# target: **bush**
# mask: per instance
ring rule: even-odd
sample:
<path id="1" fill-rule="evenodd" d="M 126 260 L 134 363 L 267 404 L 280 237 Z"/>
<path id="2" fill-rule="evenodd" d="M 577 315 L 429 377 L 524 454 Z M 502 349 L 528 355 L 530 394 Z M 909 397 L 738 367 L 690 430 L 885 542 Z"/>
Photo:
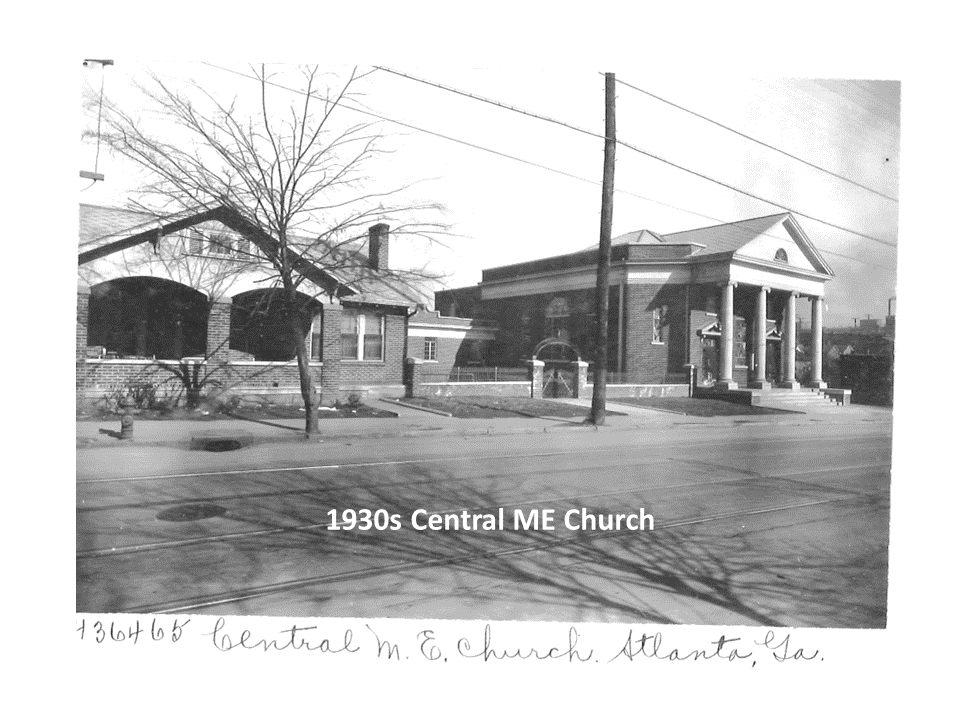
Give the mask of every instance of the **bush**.
<path id="1" fill-rule="evenodd" d="M 118 413 L 122 412 L 121 402 L 126 398 L 132 399 L 136 410 L 148 409 L 166 411 L 170 406 L 170 401 L 159 397 L 161 384 L 142 381 L 131 381 L 119 389 L 104 396 L 104 404 L 108 410 Z"/>

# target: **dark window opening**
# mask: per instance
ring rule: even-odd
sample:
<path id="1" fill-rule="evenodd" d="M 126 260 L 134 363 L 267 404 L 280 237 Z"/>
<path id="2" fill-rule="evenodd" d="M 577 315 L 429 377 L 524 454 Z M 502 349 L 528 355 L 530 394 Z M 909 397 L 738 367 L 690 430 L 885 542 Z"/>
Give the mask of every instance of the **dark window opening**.
<path id="1" fill-rule="evenodd" d="M 298 314 L 297 331 L 292 328 L 284 299 L 280 293 L 268 291 L 254 291 L 234 298 L 231 315 L 230 346 L 234 359 L 242 359 L 273 362 L 287 362 L 295 359 L 298 335 L 307 341 L 311 359 L 315 359 L 316 342 L 320 321 L 318 317 L 315 326 L 314 317 L 320 309 L 306 297 L 293 310 Z"/>
<path id="2" fill-rule="evenodd" d="M 184 357 L 204 356 L 206 352 L 207 320 L 208 309 L 206 298 L 202 293 L 174 282 L 155 278 L 125 278 L 103 283 L 91 289 L 88 324 L 88 346 L 101 347 L 101 356 L 111 358 L 152 359 L 178 360 Z"/>

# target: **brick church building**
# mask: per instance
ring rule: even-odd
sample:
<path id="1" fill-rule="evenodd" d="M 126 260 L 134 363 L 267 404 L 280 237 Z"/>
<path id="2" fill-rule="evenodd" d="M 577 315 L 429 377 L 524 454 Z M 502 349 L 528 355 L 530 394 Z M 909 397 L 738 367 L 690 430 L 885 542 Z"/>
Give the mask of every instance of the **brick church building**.
<path id="1" fill-rule="evenodd" d="M 693 365 L 699 386 L 725 390 L 741 388 L 798 387 L 801 379 L 811 387 L 824 387 L 821 362 L 824 292 L 834 273 L 790 212 L 675 233 L 660 234 L 644 229 L 614 238 L 610 265 L 608 370 L 611 382 L 657 385 L 686 384 Z M 545 339 L 556 338 L 558 347 L 591 362 L 595 356 L 594 333 L 596 318 L 595 286 L 598 249 L 593 249 L 483 270 L 479 285 L 436 292 L 435 307 L 444 316 L 473 317 L 498 326 L 497 340 L 486 347 L 488 365 L 522 365 Z M 797 302 L 810 302 L 811 336 L 809 377 L 797 378 Z"/>

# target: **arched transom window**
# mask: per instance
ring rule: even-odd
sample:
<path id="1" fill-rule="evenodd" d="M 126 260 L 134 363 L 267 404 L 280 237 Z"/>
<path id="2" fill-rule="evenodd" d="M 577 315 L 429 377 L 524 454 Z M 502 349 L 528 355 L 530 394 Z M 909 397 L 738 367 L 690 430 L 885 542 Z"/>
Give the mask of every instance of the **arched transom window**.
<path id="1" fill-rule="evenodd" d="M 563 297 L 556 297 L 551 301 L 546 310 L 545 315 L 548 318 L 555 318 L 570 317 L 570 311 L 568 301 Z"/>

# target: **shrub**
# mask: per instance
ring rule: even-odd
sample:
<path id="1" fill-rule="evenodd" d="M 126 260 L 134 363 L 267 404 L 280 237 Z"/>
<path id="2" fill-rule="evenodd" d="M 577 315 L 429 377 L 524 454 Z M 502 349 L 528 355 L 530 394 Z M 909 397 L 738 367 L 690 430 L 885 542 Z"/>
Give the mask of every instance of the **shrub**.
<path id="1" fill-rule="evenodd" d="M 158 397 L 161 384 L 142 381 L 131 381 L 119 389 L 104 396 L 104 403 L 107 409 L 113 412 L 122 412 L 121 402 L 128 397 L 133 400 L 134 408 L 140 410 L 166 410 L 169 406 L 169 401 Z"/>

